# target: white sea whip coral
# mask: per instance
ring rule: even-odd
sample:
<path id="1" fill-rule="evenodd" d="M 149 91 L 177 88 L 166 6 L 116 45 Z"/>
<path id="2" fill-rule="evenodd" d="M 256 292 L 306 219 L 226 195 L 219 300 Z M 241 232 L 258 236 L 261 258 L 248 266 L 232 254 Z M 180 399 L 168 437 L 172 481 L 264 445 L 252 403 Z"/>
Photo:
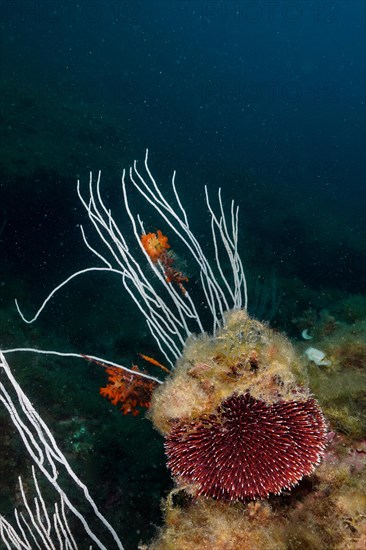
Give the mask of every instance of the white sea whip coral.
<path id="1" fill-rule="evenodd" d="M 107 548 L 93 531 L 97 523 L 101 522 L 107 532 L 113 537 L 115 545 L 119 550 L 123 550 L 123 546 L 116 532 L 99 510 L 87 488 L 74 472 L 66 458 L 59 448 L 49 428 L 34 408 L 15 378 L 4 356 L 0 350 L 0 372 L 3 376 L 0 385 L 0 401 L 4 406 L 19 433 L 28 453 L 38 470 L 59 494 L 60 502 L 53 505 L 53 511 L 51 519 L 39 488 L 34 466 L 32 470 L 37 497 L 33 498 L 34 512 L 29 504 L 20 477 L 19 484 L 26 513 L 19 512 L 15 509 L 16 528 L 0 514 L 0 536 L 7 549 L 14 548 L 18 550 L 26 549 L 31 550 L 35 544 L 38 548 L 51 549 L 60 548 L 75 550 L 78 546 L 70 530 L 65 512 L 65 508 L 74 514 L 80 521 L 89 537 L 100 550 L 107 550 Z M 90 526 L 71 498 L 65 493 L 65 481 L 60 480 L 67 475 L 68 489 L 74 483 L 76 488 L 80 490 L 86 503 L 90 506 L 94 514 L 93 527 Z"/>
<path id="2" fill-rule="evenodd" d="M 166 280 L 163 267 L 159 262 L 153 263 L 141 243 L 141 235 L 145 233 L 144 225 L 139 215 L 135 216 L 130 207 L 127 187 L 128 181 L 160 216 L 171 230 L 183 243 L 199 267 L 200 280 L 205 301 L 212 317 L 212 334 L 222 327 L 225 321 L 224 313 L 230 309 L 247 309 L 247 285 L 241 260 L 238 251 L 238 209 L 232 200 L 229 221 L 225 215 L 220 189 L 218 193 L 219 215 L 215 214 L 210 202 L 207 188 L 205 188 L 205 199 L 211 219 L 211 229 L 215 262 L 212 266 L 203 251 L 202 246 L 190 229 L 188 216 L 175 188 L 175 171 L 171 182 L 176 204 L 172 205 L 165 197 L 151 174 L 148 164 L 148 151 L 146 151 L 144 167 L 147 175 L 142 176 L 135 162 L 128 172 L 123 171 L 122 182 L 123 202 L 140 250 L 161 286 L 161 292 L 157 293 L 154 285 L 151 281 L 151 270 L 147 273 L 135 256 L 136 250 L 131 250 L 124 236 L 102 198 L 100 185 L 101 172 L 95 182 L 91 173 L 87 198 L 82 194 L 80 182 L 77 187 L 79 197 L 104 247 L 103 252 L 91 246 L 82 227 L 82 236 L 86 245 L 102 263 L 104 267 L 90 267 L 74 273 L 56 287 L 47 297 L 33 318 L 27 320 L 16 301 L 18 312 L 26 323 L 34 322 L 55 293 L 75 277 L 93 271 L 106 271 L 120 275 L 124 286 L 145 318 L 149 328 L 171 368 L 180 356 L 186 339 L 193 332 L 204 332 L 203 324 L 195 304 L 188 292 L 182 293 Z M 99 519 L 112 535 L 117 547 L 122 549 L 122 543 L 107 521 L 99 512 L 89 494 L 88 490 L 72 471 L 66 459 L 56 445 L 51 432 L 34 409 L 12 374 L 4 356 L 1 354 L 1 365 L 18 396 L 20 411 L 34 427 L 28 428 L 18 417 L 17 408 L 1 384 L 1 399 L 16 425 L 28 451 L 34 462 L 60 495 L 60 506 L 54 505 L 53 530 L 44 501 L 38 487 L 35 472 L 33 476 L 38 497 L 35 513 L 29 507 L 20 481 L 23 499 L 29 517 L 19 520 L 19 514 L 15 513 L 19 533 L 4 518 L 0 518 L 0 535 L 7 548 L 32 548 L 22 529 L 28 529 L 30 540 L 37 536 L 47 539 L 48 547 L 53 548 L 52 537 L 67 548 L 78 548 L 68 527 L 64 511 L 65 504 L 81 520 L 90 537 L 99 548 L 105 548 L 102 542 L 95 536 L 82 516 L 73 506 L 57 481 L 58 477 L 54 460 L 63 465 L 79 487 Z M 28 348 L 12 348 L 3 352 L 30 351 L 63 356 L 86 357 L 80 353 L 50 351 Z M 88 354 L 91 359 L 121 368 L 135 375 L 162 382 L 154 377 Z M 231 267 L 231 278 L 226 277 L 222 263 L 225 256 Z M 44 521 L 40 519 L 39 506 L 43 511 Z M 44 454 L 49 459 L 49 465 L 45 467 Z"/>
<path id="3" fill-rule="evenodd" d="M 87 238 L 83 226 L 81 226 L 82 237 L 86 245 L 105 267 L 90 267 L 72 274 L 52 291 L 45 300 L 33 318 L 27 320 L 16 301 L 16 306 L 23 320 L 28 323 L 34 322 L 52 297 L 71 280 L 80 275 L 93 271 L 105 271 L 120 275 L 125 289 L 130 295 L 145 318 L 151 333 L 169 365 L 174 369 L 174 363 L 180 357 L 185 341 L 194 332 L 204 333 L 203 324 L 197 307 L 187 291 L 183 296 L 180 290 L 166 280 L 163 265 L 153 262 L 142 245 L 140 236 L 145 233 L 145 228 L 139 214 L 135 215 L 130 206 L 128 184 L 135 188 L 138 192 L 159 215 L 170 229 L 184 244 L 189 253 L 198 266 L 203 295 L 212 317 L 212 334 L 223 325 L 225 310 L 247 308 L 247 286 L 242 263 L 238 251 L 238 217 L 239 209 L 232 200 L 229 219 L 225 215 L 220 188 L 218 192 L 219 214 L 215 214 L 210 202 L 207 187 L 205 187 L 205 198 L 211 221 L 212 238 L 215 261 L 212 266 L 203 251 L 203 247 L 190 229 L 188 216 L 176 189 L 174 171 L 171 184 L 176 204 L 171 204 L 165 197 L 150 171 L 148 164 L 148 151 L 147 149 L 144 164 L 146 175 L 141 175 L 136 160 L 128 171 L 123 170 L 122 181 L 123 204 L 131 223 L 133 233 L 140 251 L 150 268 L 146 271 L 142 262 L 136 259 L 136 246 L 132 250 L 116 222 L 111 211 L 104 202 L 101 191 L 101 171 L 95 183 L 91 172 L 87 198 L 83 195 L 79 181 L 77 188 L 79 197 L 104 247 L 100 250 L 92 247 Z M 229 279 L 224 273 L 223 262 L 225 256 L 231 267 L 231 275 Z M 151 269 L 161 285 L 158 293 L 151 275 Z"/>

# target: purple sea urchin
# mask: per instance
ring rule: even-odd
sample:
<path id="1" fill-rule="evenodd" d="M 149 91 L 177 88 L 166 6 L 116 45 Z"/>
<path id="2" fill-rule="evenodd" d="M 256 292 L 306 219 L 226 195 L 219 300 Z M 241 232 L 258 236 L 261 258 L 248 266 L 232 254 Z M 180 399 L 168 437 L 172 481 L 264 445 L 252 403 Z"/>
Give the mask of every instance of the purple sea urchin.
<path id="1" fill-rule="evenodd" d="M 174 477 L 198 487 L 197 494 L 224 500 L 242 500 L 254 498 L 266 498 L 270 493 L 279 494 L 283 489 L 292 487 L 305 475 L 309 475 L 321 459 L 326 443 L 326 424 L 317 402 L 312 398 L 296 401 L 279 401 L 272 404 L 268 404 L 246 393 L 240 395 L 234 394 L 222 402 L 214 414 L 204 415 L 190 422 L 181 422 L 174 427 L 166 437 L 165 447 L 168 458 L 168 465 Z"/>

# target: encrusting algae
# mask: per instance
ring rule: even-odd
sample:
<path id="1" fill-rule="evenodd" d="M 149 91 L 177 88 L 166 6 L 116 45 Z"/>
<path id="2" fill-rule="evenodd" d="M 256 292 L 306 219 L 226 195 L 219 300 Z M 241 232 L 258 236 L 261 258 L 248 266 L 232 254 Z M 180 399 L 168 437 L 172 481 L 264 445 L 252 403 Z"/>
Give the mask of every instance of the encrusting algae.
<path id="1" fill-rule="evenodd" d="M 311 345 L 323 352 L 326 359 L 327 365 L 319 366 L 305 358 L 308 342 L 301 341 L 296 344 L 297 351 L 303 358 L 302 370 L 307 374 L 309 387 L 317 397 L 324 413 L 333 430 L 343 435 L 352 443 L 356 441 L 363 441 L 366 437 L 366 296 L 354 295 L 339 301 L 335 301 L 330 308 L 318 311 L 309 308 L 304 315 L 293 321 L 299 332 L 306 328 L 311 338 Z"/>
<path id="2" fill-rule="evenodd" d="M 365 498 L 366 484 L 362 478 L 362 473 L 351 477 L 350 467 L 342 462 L 329 462 L 325 460 L 319 467 L 311 480 L 302 483 L 289 494 L 263 501 L 245 503 L 226 503 L 209 499 L 193 499 L 180 506 L 173 503 L 170 497 L 165 506 L 165 524 L 156 540 L 149 546 L 149 550 L 186 550 L 187 548 L 225 550 L 364 550 L 366 540 L 366 505 Z"/>
<path id="3" fill-rule="evenodd" d="M 310 394 L 306 387 L 297 385 L 301 370 L 301 363 L 289 341 L 281 334 L 273 331 L 267 326 L 252 318 L 243 309 L 225 313 L 225 326 L 213 337 L 206 334 L 191 337 L 186 344 L 182 356 L 178 361 L 173 375 L 159 388 L 154 392 L 150 417 L 157 429 L 165 436 L 176 420 L 188 420 L 203 414 L 208 414 L 217 408 L 223 400 L 235 393 L 242 394 L 249 393 L 253 398 L 262 400 L 268 403 L 292 399 L 307 400 Z"/>

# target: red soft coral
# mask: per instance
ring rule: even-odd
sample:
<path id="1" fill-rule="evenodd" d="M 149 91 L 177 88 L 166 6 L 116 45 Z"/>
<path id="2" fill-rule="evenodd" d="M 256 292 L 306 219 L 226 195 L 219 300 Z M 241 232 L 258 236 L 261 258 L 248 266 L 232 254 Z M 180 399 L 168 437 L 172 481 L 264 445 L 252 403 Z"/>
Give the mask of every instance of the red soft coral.
<path id="1" fill-rule="evenodd" d="M 113 367 L 106 367 L 106 371 L 109 377 L 106 387 L 100 388 L 100 394 L 109 399 L 114 406 L 121 405 L 121 411 L 124 415 L 130 413 L 134 416 L 138 415 L 140 411 L 137 407 L 143 407 L 147 408 L 150 406 L 151 394 L 157 384 L 153 381 L 127 373 L 119 368 Z M 140 372 L 137 366 L 133 365 L 132 370 L 136 372 Z"/>

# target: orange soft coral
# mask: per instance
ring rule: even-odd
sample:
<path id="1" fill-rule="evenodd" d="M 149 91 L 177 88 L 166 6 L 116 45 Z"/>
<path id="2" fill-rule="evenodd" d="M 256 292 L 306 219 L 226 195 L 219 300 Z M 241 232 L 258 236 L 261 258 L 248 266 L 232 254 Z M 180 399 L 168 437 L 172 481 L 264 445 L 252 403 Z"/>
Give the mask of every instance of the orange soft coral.
<path id="1" fill-rule="evenodd" d="M 157 229 L 157 233 L 149 233 L 141 236 L 141 242 L 143 247 L 149 256 L 151 260 L 155 263 L 159 261 L 164 270 L 164 274 L 167 282 L 177 284 L 183 294 L 186 294 L 186 290 L 182 283 L 188 281 L 188 278 L 178 271 L 173 267 L 174 261 L 173 257 L 169 253 L 165 252 L 170 248 L 167 237 L 163 235 L 161 231 Z"/>
<path id="2" fill-rule="evenodd" d="M 130 413 L 134 416 L 138 415 L 140 411 L 137 407 L 143 407 L 148 408 L 150 405 L 151 396 L 156 384 L 155 382 L 138 376 L 135 376 L 115 367 L 106 367 L 106 371 L 109 377 L 106 387 L 100 388 L 100 394 L 108 398 L 114 406 L 121 404 L 121 413 L 126 414 Z M 134 365 L 132 368 L 133 371 L 139 372 L 138 367 Z"/>
<path id="3" fill-rule="evenodd" d="M 143 247 L 151 259 L 154 263 L 158 261 L 165 252 L 170 246 L 168 242 L 168 238 L 162 234 L 162 233 L 159 229 L 156 233 L 151 233 L 145 234 L 141 236 L 141 242 Z"/>

